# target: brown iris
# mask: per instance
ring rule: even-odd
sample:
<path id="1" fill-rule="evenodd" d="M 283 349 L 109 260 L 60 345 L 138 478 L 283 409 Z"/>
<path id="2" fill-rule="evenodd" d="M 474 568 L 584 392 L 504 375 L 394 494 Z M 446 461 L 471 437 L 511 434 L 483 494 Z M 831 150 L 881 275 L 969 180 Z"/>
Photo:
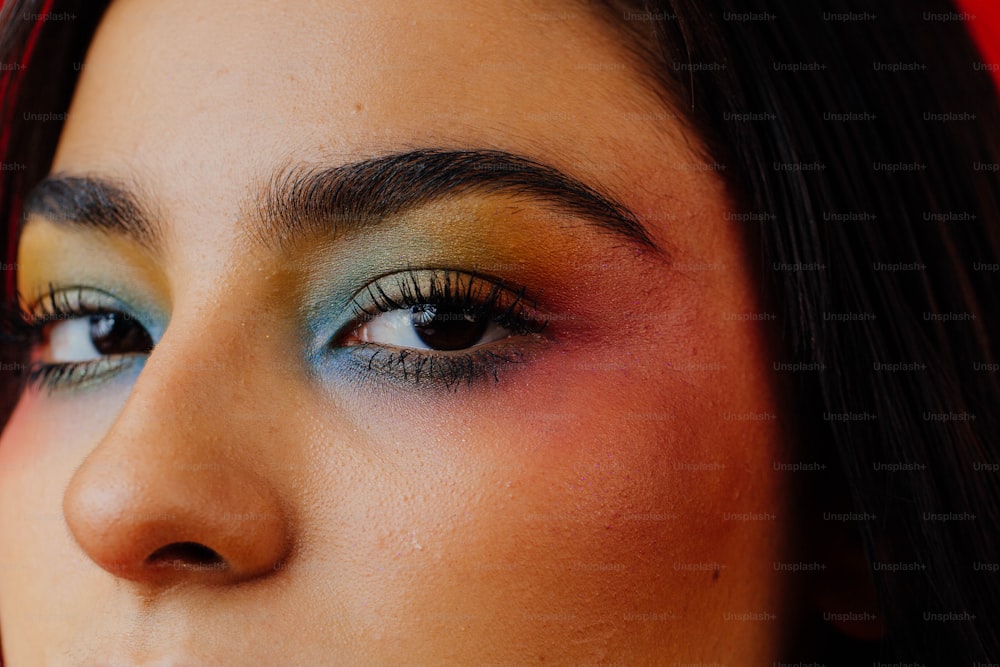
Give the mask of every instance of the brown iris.
<path id="1" fill-rule="evenodd" d="M 137 321 L 120 313 L 102 313 L 95 315 L 91 315 L 89 319 L 90 338 L 95 349 L 103 355 L 142 353 L 149 353 L 153 347 L 153 343 L 148 333 Z"/>
<path id="2" fill-rule="evenodd" d="M 465 349 L 473 346 L 480 341 L 490 322 L 489 318 L 483 314 L 471 313 L 461 308 L 449 308 L 446 304 L 412 306 L 411 311 L 411 322 L 419 339 L 430 348 L 445 351 Z"/>

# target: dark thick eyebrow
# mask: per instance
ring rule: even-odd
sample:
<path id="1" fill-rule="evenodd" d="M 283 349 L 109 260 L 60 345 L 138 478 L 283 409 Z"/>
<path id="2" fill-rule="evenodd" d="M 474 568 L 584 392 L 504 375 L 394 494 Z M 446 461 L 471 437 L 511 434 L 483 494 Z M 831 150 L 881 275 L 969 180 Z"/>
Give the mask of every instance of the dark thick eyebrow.
<path id="1" fill-rule="evenodd" d="M 650 250 L 662 251 L 635 214 L 613 197 L 554 168 L 528 158 L 503 151 L 419 149 L 328 168 L 302 166 L 283 169 L 242 207 L 250 237 L 265 248 L 286 247 L 297 239 L 322 234 L 351 233 L 380 220 L 449 196 L 475 193 L 500 194 L 531 201 L 551 210 L 553 221 L 564 215 L 578 218 L 601 230 Z M 45 178 L 34 188 L 25 202 L 25 218 L 38 215 L 54 222 L 87 227 L 128 238 L 155 251 L 162 242 L 158 219 L 149 212 L 149 203 L 134 193 L 135 188 L 108 179 L 54 174 Z"/>
<path id="2" fill-rule="evenodd" d="M 266 246 L 284 246 L 300 237 L 326 233 L 348 233 L 371 223 L 450 196 L 474 193 L 503 194 L 536 203 L 550 210 L 554 218 L 572 216 L 590 223 L 598 228 L 650 250 L 661 251 L 636 215 L 613 197 L 552 167 L 521 156 L 499 150 L 461 150 L 422 149 L 388 155 L 330 168 L 294 167 L 279 172 L 252 205 L 245 207 L 252 237 Z"/>
<path id="3" fill-rule="evenodd" d="M 43 179 L 35 186 L 26 198 L 22 226 L 33 216 L 42 217 L 55 223 L 87 227 L 113 234 L 125 236 L 145 247 L 155 250 L 160 244 L 160 234 L 153 217 L 130 187 L 99 177 L 82 177 L 54 174 Z"/>

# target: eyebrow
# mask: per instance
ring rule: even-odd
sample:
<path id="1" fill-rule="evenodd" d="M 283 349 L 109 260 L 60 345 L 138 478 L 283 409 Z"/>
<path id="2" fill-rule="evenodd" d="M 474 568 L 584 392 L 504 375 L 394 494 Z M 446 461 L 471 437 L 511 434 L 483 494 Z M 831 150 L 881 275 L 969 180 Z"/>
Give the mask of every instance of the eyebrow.
<path id="1" fill-rule="evenodd" d="M 135 188 L 105 178 L 52 175 L 43 179 L 34 187 L 26 198 L 21 223 L 22 229 L 32 216 L 39 216 L 53 222 L 85 227 L 126 237 L 147 248 L 159 247 L 161 236 L 152 216 L 134 193 Z"/>
<path id="2" fill-rule="evenodd" d="M 561 216 L 576 217 L 603 231 L 648 250 L 662 252 L 636 214 L 604 191 L 576 179 L 551 166 L 506 151 L 419 149 L 327 168 L 299 165 L 280 170 L 241 206 L 250 237 L 262 247 L 281 248 L 300 239 L 322 234 L 351 234 L 378 221 L 448 197 L 474 193 L 502 194 L 536 203 L 552 211 L 554 220 Z M 122 184 L 96 177 L 77 177 L 54 174 L 40 181 L 25 203 L 26 216 L 38 215 L 56 222 L 86 226 L 127 237 L 155 250 L 162 240 L 156 221 L 140 199 Z"/>

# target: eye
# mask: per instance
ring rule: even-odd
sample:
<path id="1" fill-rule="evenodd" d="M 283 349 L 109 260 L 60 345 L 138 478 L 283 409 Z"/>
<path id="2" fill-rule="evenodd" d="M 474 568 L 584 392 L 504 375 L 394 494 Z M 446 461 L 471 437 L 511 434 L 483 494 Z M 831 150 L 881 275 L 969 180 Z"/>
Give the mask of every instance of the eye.
<path id="1" fill-rule="evenodd" d="M 525 351 L 537 350 L 543 339 L 540 335 L 548 322 L 535 309 L 534 301 L 525 298 L 525 288 L 513 286 L 494 278 L 450 269 L 411 269 L 377 279 L 353 296 L 354 320 L 328 343 L 333 349 L 347 352 L 364 378 L 420 384 L 453 389 L 463 382 L 470 385 L 480 379 L 491 378 L 498 382 L 500 374 L 516 368 L 526 368 Z"/>
<path id="2" fill-rule="evenodd" d="M 83 315 L 48 325 L 46 338 L 39 355 L 39 361 L 48 364 L 75 363 L 93 361 L 110 355 L 147 354 L 153 349 L 153 341 L 148 332 L 134 319 L 120 312 L 105 312 Z"/>
<path id="3" fill-rule="evenodd" d="M 506 338 L 513 332 L 490 319 L 488 313 L 468 311 L 458 306 L 445 304 L 419 304 L 380 314 L 361 326 L 355 333 L 358 341 L 393 347 L 425 350 L 452 351 L 468 349 Z"/>
<path id="4" fill-rule="evenodd" d="M 48 291 L 31 305 L 23 307 L 17 315 L 15 325 L 29 360 L 25 386 L 52 389 L 95 387 L 101 382 L 142 361 L 154 348 L 154 340 L 148 329 L 125 303 L 108 292 L 88 287 L 74 287 L 59 289 L 50 284 Z"/>
<path id="5" fill-rule="evenodd" d="M 382 278 L 367 286 L 354 300 L 357 325 L 339 342 L 344 345 L 363 344 L 414 350 L 452 352 L 478 347 L 513 336 L 540 332 L 544 325 L 524 299 L 524 288 L 507 288 L 485 277 L 449 270 L 411 270 Z"/>

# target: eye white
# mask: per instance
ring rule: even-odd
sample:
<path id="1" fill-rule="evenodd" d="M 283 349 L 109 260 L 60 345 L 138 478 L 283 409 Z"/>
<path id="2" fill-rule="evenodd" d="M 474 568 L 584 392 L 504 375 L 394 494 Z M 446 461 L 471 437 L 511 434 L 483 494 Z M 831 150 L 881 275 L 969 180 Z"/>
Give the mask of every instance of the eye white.
<path id="1" fill-rule="evenodd" d="M 356 334 L 360 341 L 392 347 L 425 350 L 435 350 L 421 340 L 413 324 L 414 317 L 420 318 L 420 313 L 414 314 L 408 309 L 398 309 L 379 314 L 362 326 Z M 511 333 L 508 329 L 494 322 L 489 322 L 483 334 L 471 347 L 485 344 L 508 337 Z"/>
<path id="2" fill-rule="evenodd" d="M 49 328 L 47 352 L 45 361 L 51 363 L 61 363 L 84 362 L 98 359 L 103 356 L 93 344 L 91 318 L 87 316 L 67 320 L 56 323 Z"/>

